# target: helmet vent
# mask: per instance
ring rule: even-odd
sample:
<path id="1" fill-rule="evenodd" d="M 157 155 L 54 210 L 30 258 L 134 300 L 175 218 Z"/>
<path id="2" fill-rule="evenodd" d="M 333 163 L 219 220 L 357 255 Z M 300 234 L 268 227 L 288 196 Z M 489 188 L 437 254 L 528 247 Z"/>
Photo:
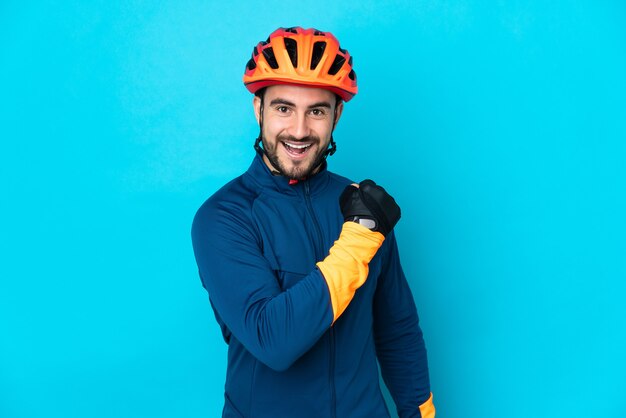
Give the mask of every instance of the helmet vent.
<path id="1" fill-rule="evenodd" d="M 291 28 L 284 29 L 284 31 L 290 33 L 297 34 L 297 31 L 295 27 L 289 27 Z"/>
<path id="2" fill-rule="evenodd" d="M 297 41 L 293 39 L 289 38 L 284 38 L 284 43 L 293 67 L 296 68 L 298 64 L 297 47 Z"/>
<path id="3" fill-rule="evenodd" d="M 351 70 L 349 74 L 348 75 L 348 76 L 351 80 L 356 81 L 356 72 L 355 74 L 354 70 Z"/>
<path id="4" fill-rule="evenodd" d="M 310 69 L 313 70 L 316 68 L 320 61 L 323 56 L 326 46 L 326 42 L 322 41 L 319 41 L 314 43 L 313 48 Z"/>
<path id="5" fill-rule="evenodd" d="M 256 57 L 258 54 L 258 50 L 256 46 L 253 49 L 253 57 Z"/>
<path id="6" fill-rule="evenodd" d="M 262 52 L 267 62 L 273 70 L 274 69 L 278 69 L 279 66 L 277 61 L 272 47 L 264 48 Z"/>
<path id="7" fill-rule="evenodd" d="M 256 67 L 256 62 L 255 64 L 254 59 L 250 59 L 247 64 L 246 67 L 248 71 L 251 71 L 255 69 Z"/>
<path id="8" fill-rule="evenodd" d="M 325 33 L 321 31 L 317 30 L 315 30 L 314 35 L 315 36 L 325 36 Z"/>
<path id="9" fill-rule="evenodd" d="M 344 57 L 340 55 L 336 55 L 334 60 L 333 63 L 328 71 L 329 76 L 330 75 L 335 75 L 341 68 L 345 62 L 346 61 Z"/>

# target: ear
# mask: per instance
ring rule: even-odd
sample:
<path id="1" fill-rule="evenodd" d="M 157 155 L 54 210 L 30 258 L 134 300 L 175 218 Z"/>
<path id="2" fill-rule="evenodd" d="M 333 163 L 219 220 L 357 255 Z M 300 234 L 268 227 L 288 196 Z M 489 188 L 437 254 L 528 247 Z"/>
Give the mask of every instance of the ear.
<path id="1" fill-rule="evenodd" d="M 260 124 L 260 115 L 261 99 L 257 96 L 255 95 L 253 99 L 253 104 L 255 115 L 258 124 L 259 122 Z"/>
<path id="2" fill-rule="evenodd" d="M 334 126 L 336 127 L 339 120 L 341 116 L 343 109 L 344 103 L 342 100 L 337 106 L 336 108 Z"/>

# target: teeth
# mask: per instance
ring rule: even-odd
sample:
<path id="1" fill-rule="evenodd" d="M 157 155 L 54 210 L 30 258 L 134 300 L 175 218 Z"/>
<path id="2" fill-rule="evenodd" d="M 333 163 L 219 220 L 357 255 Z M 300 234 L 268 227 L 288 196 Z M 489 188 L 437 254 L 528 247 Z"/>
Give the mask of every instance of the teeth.
<path id="1" fill-rule="evenodd" d="M 313 144 L 310 144 L 298 145 L 286 142 L 285 143 L 286 145 L 292 148 L 300 149 L 304 149 L 309 147 Z"/>

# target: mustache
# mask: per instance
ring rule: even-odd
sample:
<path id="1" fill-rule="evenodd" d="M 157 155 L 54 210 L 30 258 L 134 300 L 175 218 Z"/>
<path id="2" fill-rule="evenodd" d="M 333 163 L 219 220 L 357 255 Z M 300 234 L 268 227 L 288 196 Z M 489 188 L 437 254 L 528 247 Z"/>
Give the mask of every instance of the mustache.
<path id="1" fill-rule="evenodd" d="M 277 140 L 282 142 L 301 143 L 319 143 L 320 141 L 319 137 L 315 135 L 311 135 L 299 138 L 297 138 L 291 135 L 279 135 L 278 137 L 277 135 Z"/>

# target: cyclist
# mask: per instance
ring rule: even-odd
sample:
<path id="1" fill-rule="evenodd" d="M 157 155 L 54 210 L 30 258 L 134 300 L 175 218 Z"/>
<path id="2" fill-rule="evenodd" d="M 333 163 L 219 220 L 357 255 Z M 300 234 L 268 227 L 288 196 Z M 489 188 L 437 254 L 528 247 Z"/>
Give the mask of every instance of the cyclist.
<path id="1" fill-rule="evenodd" d="M 324 417 L 390 417 L 379 386 L 378 366 L 394 400 L 400 417 L 435 417 L 430 387 L 426 351 L 413 298 L 401 266 L 393 228 L 400 217 L 400 208 L 386 191 L 369 179 L 357 184 L 328 170 L 326 158 L 337 150 L 332 134 L 346 103 L 358 92 L 352 57 L 329 32 L 294 27 L 278 29 L 254 48 L 242 81 L 253 96 L 253 108 L 261 130 L 255 142 L 256 154 L 249 169 L 215 193 L 199 208 L 192 226 L 192 240 L 200 275 L 229 350 L 223 417 L 319 418 Z"/>

